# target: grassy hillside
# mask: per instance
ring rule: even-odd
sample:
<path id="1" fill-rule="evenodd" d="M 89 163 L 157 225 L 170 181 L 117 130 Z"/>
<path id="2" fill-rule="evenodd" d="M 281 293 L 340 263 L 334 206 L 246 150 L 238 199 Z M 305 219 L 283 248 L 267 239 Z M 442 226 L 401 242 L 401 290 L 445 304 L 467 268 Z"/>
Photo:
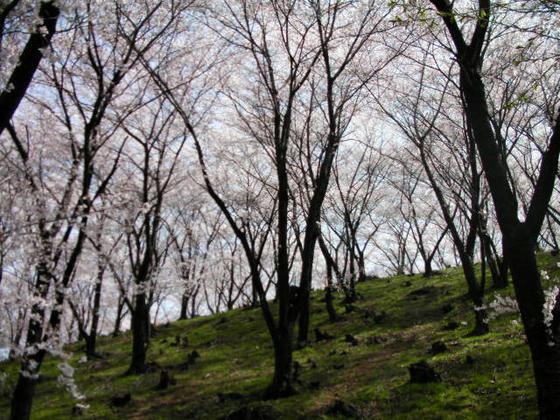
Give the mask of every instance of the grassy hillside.
<path id="1" fill-rule="evenodd" d="M 154 366 L 148 374 L 136 376 L 122 376 L 129 364 L 130 337 L 127 333 L 117 338 L 105 337 L 100 340 L 99 349 L 105 358 L 78 364 L 83 355 L 79 345 L 70 346 L 78 385 L 90 407 L 80 418 L 117 419 L 219 419 L 244 406 L 265 405 L 268 411 L 283 419 L 314 418 L 326 419 L 355 418 L 439 419 L 444 418 L 533 418 L 537 417 L 536 398 L 529 352 L 520 326 L 515 324 L 516 316 L 500 316 L 491 322 L 491 333 L 481 337 L 466 337 L 473 324 L 473 314 L 465 294 L 466 287 L 460 269 L 454 268 L 430 279 L 404 276 L 371 280 L 358 285 L 360 297 L 353 312 L 345 313 L 338 296 L 337 309 L 342 318 L 337 323 L 329 323 L 321 292 L 314 293 L 312 327 L 331 334 L 335 339 L 316 342 L 314 333 L 311 346 L 293 353 L 298 366 L 300 394 L 283 400 L 259 402 L 259 393 L 270 383 L 272 371 L 272 346 L 259 309 L 237 310 L 224 314 L 183 321 L 159 327 L 149 349 L 149 360 Z M 44 365 L 33 408 L 32 419 L 70 419 L 75 402 L 57 381 L 59 361 L 50 359 Z M 424 359 L 433 366 L 443 379 L 440 383 L 421 385 L 409 383 L 408 365 Z M 1 385 L 0 418 L 7 418 L 9 411 L 9 396 L 16 379 L 18 364 L 3 362 L 0 369 L 8 375 Z M 164 390 L 157 390 L 161 368 L 167 369 L 177 382 Z M 554 275 L 557 270 L 555 257 L 544 255 L 540 259 L 541 267 Z M 131 401 L 121 408 L 110 405 L 111 398 L 122 395 L 131 392 Z M 442 341 L 449 350 L 437 354 L 431 352 L 432 342 Z M 201 355 L 192 365 L 182 366 L 194 349 Z M 381 319 L 372 317 L 373 312 L 387 315 Z M 350 333 L 359 343 L 346 342 Z M 446 328 L 453 321 L 459 324 L 456 329 Z M 512 295 L 511 287 L 499 294 Z"/>

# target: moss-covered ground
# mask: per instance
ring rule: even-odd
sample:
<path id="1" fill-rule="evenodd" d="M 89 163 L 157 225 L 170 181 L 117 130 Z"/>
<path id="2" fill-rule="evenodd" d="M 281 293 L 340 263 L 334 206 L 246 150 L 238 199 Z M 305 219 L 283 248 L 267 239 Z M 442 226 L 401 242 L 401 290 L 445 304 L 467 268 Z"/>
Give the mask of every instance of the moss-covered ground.
<path id="1" fill-rule="evenodd" d="M 100 339 L 98 350 L 104 355 L 102 359 L 78 363 L 84 354 L 80 344 L 70 345 L 71 363 L 76 369 L 76 381 L 89 406 L 80 416 L 85 419 L 221 419 L 242 406 L 264 404 L 274 406 L 280 418 L 291 419 L 317 418 L 322 419 L 351 418 L 378 419 L 480 419 L 531 419 L 537 417 L 536 397 L 530 356 L 517 315 L 503 315 L 491 320 L 491 332 L 485 336 L 467 337 L 473 326 L 473 309 L 465 295 L 466 287 L 460 268 L 453 268 L 426 280 L 421 275 L 371 279 L 358 285 L 359 298 L 354 311 L 347 313 L 338 294 L 336 300 L 340 321 L 330 323 L 321 292 L 315 292 L 312 299 L 311 345 L 294 352 L 294 359 L 299 365 L 298 395 L 260 404 L 259 395 L 271 381 L 273 357 L 271 342 L 259 309 L 240 309 L 217 315 L 176 322 L 166 326 L 159 326 L 148 350 L 149 362 L 158 363 L 148 374 L 124 377 L 130 361 L 131 338 L 129 333 Z M 72 409 L 76 402 L 57 380 L 59 360 L 51 358 L 44 363 L 33 407 L 32 418 L 45 420 L 72 418 Z M 8 418 L 9 400 L 19 365 L 5 360 L 0 366 L 4 379 L 0 385 L 0 419 Z M 441 376 L 442 382 L 429 384 L 411 384 L 408 369 L 409 364 L 425 359 Z M 177 382 L 164 390 L 156 390 L 160 375 L 158 366 L 167 369 Z M 542 253 L 539 265 L 553 276 L 557 273 L 557 257 Z M 111 398 L 129 393 L 132 400 L 122 408 L 110 405 Z M 313 332 L 315 328 L 333 335 L 334 339 L 316 342 Z M 435 355 L 430 352 L 432 342 L 444 342 L 448 350 Z M 186 369 L 180 366 L 195 349 L 201 356 Z M 487 300 L 495 293 L 512 296 L 512 286 L 500 291 L 489 290 Z M 348 333 L 360 342 L 356 346 L 344 340 Z M 454 329 L 446 328 L 452 320 L 459 325 Z M 381 319 L 372 317 L 373 312 L 386 315 Z M 175 346 L 178 335 L 182 342 Z M 421 289 L 425 293 L 410 293 Z"/>

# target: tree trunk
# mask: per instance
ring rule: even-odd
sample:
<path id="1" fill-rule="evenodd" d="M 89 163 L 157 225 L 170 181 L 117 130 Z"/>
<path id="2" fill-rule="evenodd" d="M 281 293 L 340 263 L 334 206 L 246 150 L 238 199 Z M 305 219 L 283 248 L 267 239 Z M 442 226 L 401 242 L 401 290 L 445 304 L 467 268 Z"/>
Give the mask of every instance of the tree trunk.
<path id="1" fill-rule="evenodd" d="M 327 286 L 325 292 L 325 299 L 326 307 L 329 317 L 330 322 L 336 322 L 338 319 L 334 305 L 333 300 L 332 291 L 333 287 L 332 276 L 332 266 L 327 263 Z"/>
<path id="2" fill-rule="evenodd" d="M 557 327 L 552 326 L 550 333 L 544 323 L 543 308 L 545 299 L 542 288 L 532 241 L 525 238 L 514 237 L 504 244 L 506 248 L 511 270 L 514 287 L 528 343 L 531 350 L 540 415 L 540 419 L 556 419 L 560 410 L 560 351 L 560 335 Z"/>
<path id="3" fill-rule="evenodd" d="M 91 356 L 96 357 L 96 341 L 99 321 L 100 319 L 100 307 L 102 287 L 103 277 L 105 267 L 101 263 L 98 269 L 98 276 L 97 281 L 95 287 L 93 307 L 92 322 L 89 335 L 86 340 L 86 353 L 88 357 Z"/>
<path id="4" fill-rule="evenodd" d="M 45 350 L 36 350 L 36 353 L 28 356 L 24 356 L 21 365 L 21 369 L 11 402 L 11 407 L 10 420 L 28 420 L 30 416 L 33 399 L 39 371 L 45 355 Z M 31 319 L 29 324 L 29 328 L 27 334 L 26 347 L 32 349 L 41 342 L 43 331 L 42 324 L 36 320 Z M 33 314 L 43 316 L 42 309 L 38 310 L 34 307 Z"/>
<path id="5" fill-rule="evenodd" d="M 462 259 L 462 264 L 463 270 L 468 286 L 468 293 L 474 305 L 475 321 L 475 325 L 473 329 L 469 334 L 469 336 L 474 336 L 483 335 L 489 332 L 489 327 L 488 325 L 486 311 L 481 309 L 484 303 L 483 299 L 484 293 L 484 284 L 480 284 L 477 280 L 475 271 L 471 260 L 467 257 Z"/>
<path id="6" fill-rule="evenodd" d="M 432 276 L 433 276 L 433 271 L 431 263 L 433 261 L 429 258 L 425 258 L 424 261 L 425 269 L 423 275 L 423 277 L 428 278 Z"/>
<path id="7" fill-rule="evenodd" d="M 187 294 L 183 293 L 181 301 L 181 307 L 179 320 L 184 320 L 188 318 L 188 310 L 189 298 Z"/>
<path id="8" fill-rule="evenodd" d="M 291 324 L 286 327 L 279 329 L 273 338 L 275 365 L 273 381 L 264 393 L 264 399 L 275 399 L 287 397 L 296 394 L 296 390 L 293 386 L 292 379 L 292 347 L 294 324 Z"/>
<path id="9" fill-rule="evenodd" d="M 33 375 L 38 375 L 39 370 L 45 355 L 45 350 L 40 350 L 35 354 L 22 362 L 22 371 L 19 375 L 16 387 L 12 396 L 11 405 L 10 420 L 28 420 L 30 417 L 33 399 L 38 378 Z M 32 375 L 23 374 L 22 372 L 31 373 Z"/>
<path id="10" fill-rule="evenodd" d="M 119 302 L 117 306 L 117 312 L 114 326 L 112 335 L 113 337 L 117 337 L 119 335 L 122 318 L 122 314 L 124 306 L 124 302 Z"/>
<path id="11" fill-rule="evenodd" d="M 131 326 L 133 339 L 132 358 L 131 365 L 127 373 L 130 374 L 140 374 L 144 373 L 146 368 L 145 364 L 147 343 L 149 342 L 149 314 L 144 293 L 138 293 L 135 298 L 135 307 L 132 313 L 132 322 Z"/>

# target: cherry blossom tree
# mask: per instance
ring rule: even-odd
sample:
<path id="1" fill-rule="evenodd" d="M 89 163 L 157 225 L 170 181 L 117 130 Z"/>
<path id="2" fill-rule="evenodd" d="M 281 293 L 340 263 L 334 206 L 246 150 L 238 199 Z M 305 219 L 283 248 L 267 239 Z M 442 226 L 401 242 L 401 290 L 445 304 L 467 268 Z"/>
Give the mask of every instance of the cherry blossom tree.
<path id="1" fill-rule="evenodd" d="M 56 1 L 41 1 L 11 0 L 0 4 L 0 62 L 2 70 L 0 74 L 0 135 L 10 125 L 10 121 L 17 109 L 30 85 L 41 60 L 46 52 L 55 33 L 60 11 Z"/>
<path id="2" fill-rule="evenodd" d="M 529 41 L 534 35 L 534 17 L 541 13 L 542 2 L 531 2 L 517 9 L 503 11 L 498 4 L 488 0 L 480 0 L 477 6 L 464 10 L 444 0 L 432 0 L 441 21 L 445 26 L 449 38 L 443 41 L 443 34 L 439 39 L 443 42 L 450 41 L 449 49 L 459 68 L 459 86 L 463 100 L 462 104 L 473 140 L 477 148 L 492 196 L 499 226 L 503 235 L 504 250 L 510 265 L 513 283 L 532 357 L 541 419 L 555 418 L 560 408 L 558 379 L 560 362 L 560 325 L 558 311 L 558 296 L 553 296 L 553 305 L 547 304 L 535 256 L 536 242 L 547 211 L 556 178 L 560 148 L 560 115 L 556 116 L 555 122 L 545 131 L 538 175 L 531 193 L 525 218 L 520 219 L 518 192 L 515 180 L 510 175 L 510 165 L 503 153 L 503 146 L 508 144 L 502 127 L 493 127 L 485 79 L 484 68 L 488 46 L 492 44 L 492 31 L 505 27 L 505 33 L 517 40 Z M 537 31 L 551 42 L 557 42 L 556 33 L 544 30 L 549 25 L 541 25 Z M 463 13 L 469 18 L 462 25 L 455 17 Z M 544 309 L 547 305 L 553 308 L 549 318 Z M 555 10 L 554 17 L 558 17 L 558 10 Z"/>

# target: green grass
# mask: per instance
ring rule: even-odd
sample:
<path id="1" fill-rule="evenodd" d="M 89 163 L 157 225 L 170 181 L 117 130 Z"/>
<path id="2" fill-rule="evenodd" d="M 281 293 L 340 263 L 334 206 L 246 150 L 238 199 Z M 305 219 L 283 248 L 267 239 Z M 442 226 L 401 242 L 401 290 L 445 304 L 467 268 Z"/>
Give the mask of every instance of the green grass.
<path id="1" fill-rule="evenodd" d="M 530 355 L 520 326 L 512 323 L 517 315 L 501 316 L 491 321 L 491 333 L 478 337 L 465 337 L 474 325 L 472 306 L 465 296 L 466 286 L 460 269 L 454 268 L 427 280 L 419 275 L 370 280 L 358 285 L 359 299 L 354 312 L 344 313 L 340 295 L 336 296 L 337 311 L 342 317 L 337 323 L 329 323 L 321 292 L 315 292 L 312 299 L 311 345 L 294 353 L 294 358 L 301 366 L 299 394 L 289 398 L 263 403 L 259 402 L 259 395 L 270 382 L 273 369 L 273 352 L 271 342 L 259 309 L 235 310 L 228 313 L 182 321 L 160 327 L 148 350 L 148 360 L 169 368 L 178 383 L 163 391 L 154 390 L 160 376 L 158 371 L 136 376 L 122 376 L 128 367 L 131 338 L 127 332 L 117 338 L 102 337 L 98 349 L 106 357 L 79 365 L 83 350 L 79 343 L 69 346 L 79 388 L 90 407 L 80 418 L 89 419 L 218 419 L 247 404 L 267 404 L 274 406 L 285 419 L 332 419 L 353 417 L 331 410 L 337 400 L 352 406 L 355 418 L 374 419 L 479 419 L 530 419 L 538 416 Z M 44 364 L 32 411 L 32 419 L 70 419 L 74 401 L 57 380 L 59 361 L 48 358 Z M 409 384 L 408 365 L 424 359 L 434 366 L 443 379 L 441 383 L 423 385 Z M 7 377 L 0 387 L 0 419 L 8 418 L 9 398 L 15 382 L 18 369 L 17 363 L 2 362 L 0 369 Z M 544 253 L 539 258 L 540 266 L 554 276 L 558 271 L 556 258 Z M 110 397 L 131 391 L 132 401 L 123 408 L 110 408 Z M 188 354 L 196 348 L 201 357 L 187 370 L 172 368 L 186 361 Z M 317 327 L 332 334 L 336 339 L 315 343 L 313 331 Z M 430 354 L 431 343 L 442 340 L 450 350 L 437 355 Z M 229 399 L 220 403 L 217 393 L 234 393 L 243 394 L 243 400 Z M 378 324 L 364 315 L 372 310 L 377 313 L 386 312 L 386 318 Z M 352 334 L 361 342 L 357 347 L 343 341 L 346 334 Z M 172 346 L 176 336 L 188 337 L 188 346 Z M 430 293 L 414 298 L 409 292 L 427 287 Z M 459 328 L 448 332 L 442 328 L 450 321 L 459 322 Z M 513 292 L 510 287 L 498 293 L 511 296 Z M 444 305 L 452 305 L 454 309 L 444 314 Z M 313 382 L 320 382 L 317 390 L 309 385 Z M 488 302 L 496 291 L 490 290 L 487 297 Z"/>

